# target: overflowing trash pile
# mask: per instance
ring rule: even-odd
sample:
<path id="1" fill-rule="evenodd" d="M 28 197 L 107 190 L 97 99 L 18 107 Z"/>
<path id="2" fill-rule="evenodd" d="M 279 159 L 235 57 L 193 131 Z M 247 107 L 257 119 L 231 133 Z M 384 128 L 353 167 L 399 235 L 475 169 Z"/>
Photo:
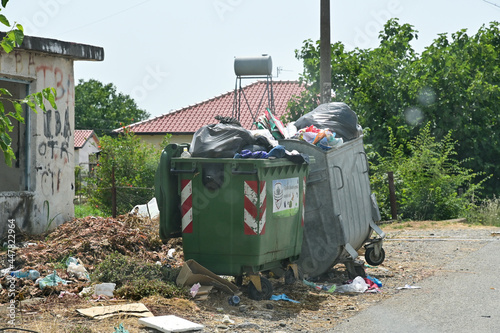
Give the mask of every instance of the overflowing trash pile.
<path id="1" fill-rule="evenodd" d="M 117 252 L 127 256 L 131 256 L 147 262 L 155 262 L 174 267 L 182 267 L 182 239 L 171 239 L 167 244 L 163 244 L 159 238 L 157 222 L 153 222 L 148 218 L 143 218 L 131 213 L 114 218 L 95 217 L 91 216 L 66 222 L 39 240 L 21 243 L 17 244 L 14 250 L 16 256 L 15 265 L 12 269 L 7 263 L 7 252 L 3 253 L 1 260 L 0 283 L 2 287 L 0 291 L 0 298 L 2 302 L 8 299 L 8 291 L 9 277 L 16 277 L 16 285 L 23 292 L 17 293 L 24 298 L 35 297 L 63 291 L 78 293 L 86 286 L 90 285 L 90 272 L 110 254 Z"/>
<path id="2" fill-rule="evenodd" d="M 282 139 L 295 139 L 305 141 L 326 150 L 339 146 L 344 142 L 355 139 L 362 134 L 362 130 L 357 121 L 357 115 L 345 103 L 337 102 L 336 103 L 322 104 L 296 121 L 285 125 L 268 110 L 254 122 L 257 130 L 248 130 L 244 128 L 233 118 L 216 116 L 220 123 L 203 126 L 194 134 L 190 149 L 191 157 L 218 158 L 286 158 L 297 163 L 308 163 L 307 157 L 296 151 L 289 152 L 279 145 L 278 141 Z"/>

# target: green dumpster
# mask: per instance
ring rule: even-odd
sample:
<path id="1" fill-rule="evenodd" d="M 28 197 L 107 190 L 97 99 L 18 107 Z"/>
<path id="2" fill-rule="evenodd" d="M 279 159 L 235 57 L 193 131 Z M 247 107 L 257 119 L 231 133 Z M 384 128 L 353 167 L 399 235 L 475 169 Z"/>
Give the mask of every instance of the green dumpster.
<path id="1" fill-rule="evenodd" d="M 162 193 L 161 197 L 157 196 L 160 212 L 160 223 L 167 226 L 160 226 L 161 230 L 182 229 L 184 260 L 193 259 L 216 274 L 240 277 L 246 274 L 253 275 L 259 272 L 287 265 L 298 259 L 302 245 L 306 180 L 309 168 L 307 164 L 296 164 L 284 159 L 269 160 L 265 159 L 197 158 L 185 158 L 173 157 L 169 159 L 162 159 L 157 174 L 164 172 L 177 176 L 177 191 L 168 195 L 158 189 L 165 185 L 157 178 L 157 193 Z M 180 212 L 178 219 L 172 213 L 172 203 L 177 201 Z M 169 220 L 162 218 L 162 214 L 169 214 Z"/>

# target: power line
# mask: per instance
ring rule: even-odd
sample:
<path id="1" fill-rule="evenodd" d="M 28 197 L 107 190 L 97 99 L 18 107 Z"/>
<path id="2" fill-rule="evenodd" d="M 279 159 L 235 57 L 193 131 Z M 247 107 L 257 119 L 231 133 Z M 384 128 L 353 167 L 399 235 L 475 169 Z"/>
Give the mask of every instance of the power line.
<path id="1" fill-rule="evenodd" d="M 109 15 L 97 20 L 86 24 L 61 33 L 61 35 L 64 35 L 70 32 L 84 28 L 95 24 L 106 20 L 110 18 L 118 15 L 129 10 L 137 7 L 142 5 L 147 2 L 152 1 L 150 0 L 146 0 L 117 12 Z"/>
<path id="2" fill-rule="evenodd" d="M 487 0 L 482 0 L 485 2 L 494 6 L 498 8 L 500 8 L 500 5 L 497 4 Z"/>

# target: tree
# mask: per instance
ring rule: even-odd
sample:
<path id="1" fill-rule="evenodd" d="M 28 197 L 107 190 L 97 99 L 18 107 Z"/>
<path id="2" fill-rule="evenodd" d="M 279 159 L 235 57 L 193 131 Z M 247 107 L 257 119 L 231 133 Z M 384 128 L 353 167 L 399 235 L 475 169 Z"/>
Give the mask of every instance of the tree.
<path id="1" fill-rule="evenodd" d="M 116 92 L 116 87 L 111 83 L 105 85 L 97 80 L 92 79 L 85 81 L 80 79 L 78 84 L 75 88 L 75 128 L 80 129 L 92 129 L 100 136 L 108 134 L 113 130 L 122 126 L 147 119 L 150 114 L 139 108 L 133 99 L 128 95 Z"/>
<path id="2" fill-rule="evenodd" d="M 498 192 L 500 184 L 500 166 L 495 162 L 500 153 L 499 135 L 500 131 L 500 64 L 497 59 L 500 52 L 500 32 L 498 23 L 492 23 L 487 27 L 483 26 L 476 35 L 470 36 L 463 30 L 450 35 L 442 34 L 419 56 L 411 46 L 411 40 L 418 38 L 418 32 L 409 24 L 400 25 L 397 19 L 390 19 L 379 36 L 380 46 L 374 49 L 346 51 L 342 42 L 331 45 L 332 59 L 332 87 L 336 94 L 333 100 L 346 102 L 358 115 L 360 124 L 366 129 L 365 142 L 383 156 L 389 137 L 390 128 L 397 143 L 402 145 L 408 138 L 417 136 L 423 123 L 430 122 L 430 134 L 441 141 L 452 131 L 451 138 L 456 141 L 457 160 L 464 161 L 464 166 L 472 168 L 477 173 L 494 174 L 484 185 L 485 193 L 491 195 Z M 300 50 L 296 50 L 296 57 L 304 61 L 304 70 L 300 80 L 307 85 L 308 90 L 290 103 L 289 119 L 293 120 L 318 105 L 319 57 L 319 44 L 307 39 Z M 405 152 L 410 153 L 404 144 Z"/>
<path id="3" fill-rule="evenodd" d="M 147 144 L 137 137 L 124 126 L 124 132 L 117 137 L 104 136 L 100 138 L 100 155 L 97 166 L 93 169 L 94 175 L 90 180 L 93 186 L 91 186 L 90 201 L 93 205 L 97 205 L 99 209 L 107 213 L 112 213 L 112 195 L 113 177 L 117 195 L 116 198 L 118 214 L 122 214 L 128 212 L 137 204 L 143 204 L 150 200 L 154 195 L 154 178 L 156 170 L 158 166 L 161 150 L 151 144 Z"/>
<path id="4" fill-rule="evenodd" d="M 38 108 L 45 112 L 44 100 L 48 101 L 54 109 L 57 109 L 55 102 L 56 92 L 54 88 L 46 88 L 39 92 L 31 94 L 22 99 L 14 99 L 11 93 L 7 89 L 0 88 L 0 150 L 4 153 L 4 157 L 7 165 L 11 166 L 15 155 L 11 146 L 12 140 L 9 134 L 13 130 L 14 126 L 11 119 L 24 123 L 23 110 L 22 104 L 25 104 L 36 113 Z M 15 23 L 11 26 L 9 20 L 2 14 L 0 14 L 0 23 L 6 26 L 10 29 L 2 38 L 0 45 L 6 53 L 12 52 L 14 48 L 22 44 L 24 37 L 23 29 L 22 25 Z M 12 104 L 14 111 L 7 111 L 3 102 L 7 102 Z M 2 0 L 0 11 L 5 8 L 9 0 Z"/>
<path id="5" fill-rule="evenodd" d="M 387 184 L 387 171 L 393 172 L 397 191 L 396 196 L 398 205 L 398 217 L 402 219 L 425 220 L 441 220 L 466 216 L 474 201 L 474 195 L 481 187 L 484 180 L 476 181 L 480 175 L 467 168 L 459 161 L 455 160 L 457 142 L 451 139 L 451 130 L 447 133 L 441 141 L 436 141 L 430 132 L 430 123 L 427 123 L 415 138 L 409 140 L 403 145 L 398 145 L 391 130 L 389 129 L 390 138 L 386 156 L 379 156 L 377 165 L 372 165 L 370 178 L 372 189 L 377 197 L 382 218 L 391 219 L 390 209 L 389 190 Z M 462 194 L 457 193 L 457 188 L 462 188 Z"/>

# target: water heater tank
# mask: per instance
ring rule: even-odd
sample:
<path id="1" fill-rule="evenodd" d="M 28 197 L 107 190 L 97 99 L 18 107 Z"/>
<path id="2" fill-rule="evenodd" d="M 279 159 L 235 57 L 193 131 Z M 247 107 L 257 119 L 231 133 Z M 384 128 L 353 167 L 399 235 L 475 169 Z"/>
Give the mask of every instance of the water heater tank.
<path id="1" fill-rule="evenodd" d="M 235 57 L 234 66 L 235 75 L 240 76 L 267 75 L 272 75 L 272 61 L 271 56 L 267 55 L 261 55 L 263 56 L 249 57 Z"/>

